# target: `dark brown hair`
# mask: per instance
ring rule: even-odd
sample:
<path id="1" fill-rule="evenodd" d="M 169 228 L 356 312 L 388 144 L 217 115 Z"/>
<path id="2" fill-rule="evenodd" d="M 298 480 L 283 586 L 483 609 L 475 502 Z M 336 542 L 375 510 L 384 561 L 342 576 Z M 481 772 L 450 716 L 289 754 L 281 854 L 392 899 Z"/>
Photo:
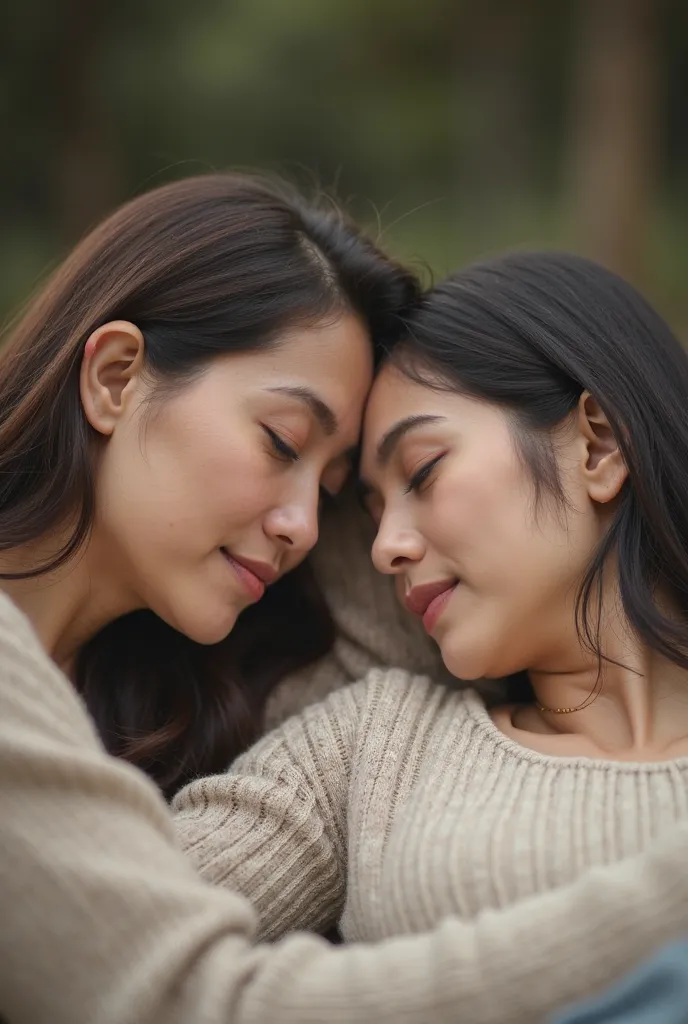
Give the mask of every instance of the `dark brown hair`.
<path id="1" fill-rule="evenodd" d="M 314 324 L 345 311 L 356 312 L 369 329 L 377 356 L 397 339 L 401 318 L 418 295 L 415 277 L 385 257 L 334 208 L 309 204 L 282 185 L 243 175 L 212 175 L 175 182 L 133 199 L 88 235 L 61 266 L 21 319 L 0 355 L 0 551 L 32 542 L 76 517 L 74 529 L 54 560 L 2 578 L 30 578 L 52 571 L 74 557 L 88 539 L 95 508 L 96 435 L 83 413 L 78 378 L 85 341 L 98 326 L 118 318 L 135 323 L 144 334 L 146 370 L 160 389 L 184 384 L 217 355 L 269 347 L 286 328 Z M 266 694 L 280 677 L 324 654 L 333 641 L 333 625 L 306 564 L 269 589 L 261 603 L 245 612 L 226 641 L 206 648 L 194 643 L 148 611 L 138 611 L 112 622 L 85 645 L 76 662 L 76 681 L 108 750 L 146 770 L 169 795 L 195 775 L 222 770 L 256 735 Z"/>

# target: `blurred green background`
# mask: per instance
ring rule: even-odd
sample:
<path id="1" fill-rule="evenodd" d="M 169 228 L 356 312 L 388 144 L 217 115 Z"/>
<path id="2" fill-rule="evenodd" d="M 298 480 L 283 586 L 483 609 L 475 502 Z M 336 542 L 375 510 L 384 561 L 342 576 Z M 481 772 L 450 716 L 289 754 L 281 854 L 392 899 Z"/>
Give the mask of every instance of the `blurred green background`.
<path id="1" fill-rule="evenodd" d="M 439 276 L 458 264 L 505 247 L 542 245 L 572 248 L 598 258 L 642 286 L 683 336 L 688 335 L 688 4 L 683 0 L 160 0 L 3 0 L 0 39 L 0 112 L 4 157 L 0 162 L 0 316 L 5 320 L 80 235 L 117 203 L 155 184 L 203 170 L 253 167 L 280 172 L 306 186 L 331 190 L 392 251 Z"/>

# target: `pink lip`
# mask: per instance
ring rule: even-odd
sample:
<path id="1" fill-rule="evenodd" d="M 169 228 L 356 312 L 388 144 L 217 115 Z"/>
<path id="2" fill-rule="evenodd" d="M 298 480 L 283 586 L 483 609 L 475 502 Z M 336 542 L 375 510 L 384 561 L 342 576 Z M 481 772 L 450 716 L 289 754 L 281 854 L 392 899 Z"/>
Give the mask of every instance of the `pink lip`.
<path id="1" fill-rule="evenodd" d="M 408 610 L 422 618 L 424 627 L 428 633 L 432 631 L 445 605 L 459 582 L 454 579 L 414 586 L 405 597 L 404 602 Z"/>
<path id="2" fill-rule="evenodd" d="M 278 579 L 279 572 L 268 564 L 243 557 L 240 559 L 230 553 L 223 547 L 222 552 L 254 602 L 261 599 L 265 591 L 266 586 Z"/>

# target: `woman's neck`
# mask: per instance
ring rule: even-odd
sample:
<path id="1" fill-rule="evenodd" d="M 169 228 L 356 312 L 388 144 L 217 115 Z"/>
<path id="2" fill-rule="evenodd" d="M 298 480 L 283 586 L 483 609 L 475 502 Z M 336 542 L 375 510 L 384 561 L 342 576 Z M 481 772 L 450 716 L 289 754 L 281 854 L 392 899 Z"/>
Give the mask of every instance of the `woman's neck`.
<path id="1" fill-rule="evenodd" d="M 140 605 L 116 579 L 106 560 L 98 557 L 96 546 L 92 538 L 70 561 L 55 571 L 34 578 L 0 581 L 0 587 L 29 618 L 47 653 L 68 675 L 72 674 L 74 662 L 81 647 L 108 623 Z M 3 553 L 0 557 L 0 571 L 7 573 L 25 572 L 48 562 L 60 548 L 59 540 L 45 541 Z"/>
<path id="2" fill-rule="evenodd" d="M 577 736 L 603 753 L 647 759 L 667 757 L 675 745 L 685 746 L 688 739 L 688 672 L 647 647 L 635 634 L 624 618 L 619 599 L 605 601 L 605 608 L 615 609 L 612 613 L 606 611 L 602 620 L 599 639 L 603 660 L 583 649 L 575 636 L 576 651 L 565 671 L 532 670 L 529 674 L 536 696 L 536 706 L 528 710 L 526 717 L 530 728 L 543 734 Z M 548 709 L 580 709 L 563 713 Z"/>
<path id="3" fill-rule="evenodd" d="M 532 724 L 537 719 L 536 731 L 552 734 L 577 735 L 587 739 L 607 753 L 637 751 L 664 756 L 671 744 L 688 739 L 688 673 L 657 655 L 646 654 L 631 664 L 627 661 L 623 668 L 603 661 L 600 670 L 596 667 L 563 676 L 532 675 L 536 697 L 536 705 L 529 717 Z M 569 709 L 580 709 L 562 713 L 554 709 Z"/>

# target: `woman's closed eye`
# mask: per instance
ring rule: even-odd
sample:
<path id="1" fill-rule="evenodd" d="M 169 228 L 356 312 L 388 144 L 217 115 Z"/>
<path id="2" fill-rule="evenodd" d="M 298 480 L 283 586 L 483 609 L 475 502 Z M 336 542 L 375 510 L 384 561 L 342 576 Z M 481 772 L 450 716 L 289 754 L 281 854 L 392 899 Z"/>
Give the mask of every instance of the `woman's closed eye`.
<path id="1" fill-rule="evenodd" d="M 431 474 L 434 469 L 444 457 L 444 453 L 434 457 L 424 464 L 414 473 L 404 491 L 405 494 L 421 492 L 423 485 L 427 483 Z"/>
<path id="2" fill-rule="evenodd" d="M 269 439 L 274 454 L 282 461 L 286 461 L 294 463 L 299 461 L 301 457 L 298 452 L 294 449 L 276 432 L 269 427 L 263 424 L 262 427 Z M 321 484 L 319 488 L 318 505 L 320 509 L 332 504 L 335 500 L 336 496 L 328 488 Z"/>
<path id="3" fill-rule="evenodd" d="M 296 462 L 301 458 L 297 451 L 288 444 L 282 437 L 269 427 L 263 424 L 262 427 L 270 441 L 274 454 L 283 461 Z"/>

